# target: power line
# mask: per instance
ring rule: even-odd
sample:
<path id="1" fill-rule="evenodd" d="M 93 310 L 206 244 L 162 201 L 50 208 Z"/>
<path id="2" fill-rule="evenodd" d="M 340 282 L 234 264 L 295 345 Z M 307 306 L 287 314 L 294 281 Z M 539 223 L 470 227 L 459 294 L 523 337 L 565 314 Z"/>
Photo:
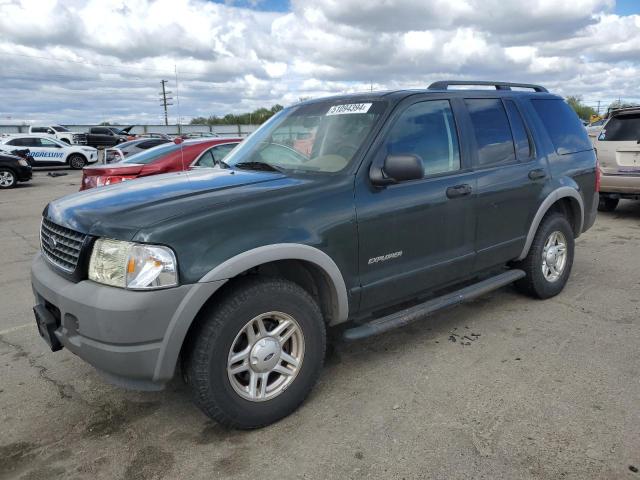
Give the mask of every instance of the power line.
<path id="1" fill-rule="evenodd" d="M 172 103 L 168 103 L 168 100 L 172 100 L 172 97 L 168 97 L 167 95 L 173 92 L 167 91 L 166 92 L 165 86 L 168 81 L 166 80 L 161 80 L 162 91 L 160 93 L 162 97 L 162 104 L 161 104 L 164 108 L 164 113 L 165 125 L 168 125 L 168 113 L 167 106 L 172 105 L 174 105 Z"/>

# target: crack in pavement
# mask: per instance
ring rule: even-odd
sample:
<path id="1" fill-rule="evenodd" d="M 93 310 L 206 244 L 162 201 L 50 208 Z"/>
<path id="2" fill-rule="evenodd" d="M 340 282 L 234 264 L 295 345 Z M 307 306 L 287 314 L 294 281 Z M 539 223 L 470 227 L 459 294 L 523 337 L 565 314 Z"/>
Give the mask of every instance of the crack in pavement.
<path id="1" fill-rule="evenodd" d="M 14 229 L 11 229 L 11 232 L 15 235 L 22 239 L 26 244 L 32 248 L 37 251 L 40 247 L 36 245 L 33 244 L 31 240 L 26 237 L 25 235 L 20 233 Z"/>
<path id="2" fill-rule="evenodd" d="M 1 343 L 17 351 L 19 355 L 26 358 L 30 366 L 38 371 L 40 377 L 55 387 L 61 399 L 66 399 L 75 400 L 87 406 L 91 406 L 77 391 L 73 386 L 59 381 L 50 376 L 46 367 L 37 363 L 35 359 L 25 348 L 18 344 L 13 343 L 9 341 L 0 334 L 0 343 Z"/>

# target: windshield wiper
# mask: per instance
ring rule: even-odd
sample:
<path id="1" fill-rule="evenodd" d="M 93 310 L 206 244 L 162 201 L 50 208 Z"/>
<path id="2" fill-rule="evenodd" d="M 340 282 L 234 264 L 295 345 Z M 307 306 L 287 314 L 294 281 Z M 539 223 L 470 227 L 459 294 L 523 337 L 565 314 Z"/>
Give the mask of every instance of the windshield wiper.
<path id="1" fill-rule="evenodd" d="M 276 171 L 280 173 L 284 173 L 284 169 L 280 167 L 264 162 L 257 161 L 248 161 L 244 162 L 240 162 L 234 165 L 236 168 L 243 169 L 253 170 L 268 171 Z"/>

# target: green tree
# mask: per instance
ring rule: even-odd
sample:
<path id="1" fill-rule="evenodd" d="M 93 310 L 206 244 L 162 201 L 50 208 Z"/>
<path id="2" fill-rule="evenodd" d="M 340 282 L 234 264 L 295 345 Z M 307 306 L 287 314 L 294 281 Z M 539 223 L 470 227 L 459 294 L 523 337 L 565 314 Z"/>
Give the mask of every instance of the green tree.
<path id="1" fill-rule="evenodd" d="M 582 103 L 582 96 L 568 96 L 566 99 L 567 103 L 571 106 L 579 117 L 583 120 L 588 121 L 592 115 L 596 115 L 597 113 L 593 108 Z"/>
<path id="2" fill-rule="evenodd" d="M 262 107 L 250 112 L 235 114 L 230 113 L 221 117 L 213 115 L 208 117 L 195 117 L 191 119 L 190 124 L 223 125 L 227 124 L 232 125 L 261 124 L 267 120 L 276 113 L 285 108 L 281 105 L 277 104 L 269 108 Z"/>

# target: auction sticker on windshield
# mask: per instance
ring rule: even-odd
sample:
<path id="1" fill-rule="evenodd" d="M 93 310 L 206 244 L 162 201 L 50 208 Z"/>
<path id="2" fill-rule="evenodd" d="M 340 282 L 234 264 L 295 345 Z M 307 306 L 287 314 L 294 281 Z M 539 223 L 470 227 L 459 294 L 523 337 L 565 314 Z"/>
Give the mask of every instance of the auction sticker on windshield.
<path id="1" fill-rule="evenodd" d="M 327 116 L 332 115 L 350 114 L 354 114 L 367 113 L 373 103 L 357 103 L 359 104 L 354 104 L 336 105 L 332 106 L 326 114 Z"/>

